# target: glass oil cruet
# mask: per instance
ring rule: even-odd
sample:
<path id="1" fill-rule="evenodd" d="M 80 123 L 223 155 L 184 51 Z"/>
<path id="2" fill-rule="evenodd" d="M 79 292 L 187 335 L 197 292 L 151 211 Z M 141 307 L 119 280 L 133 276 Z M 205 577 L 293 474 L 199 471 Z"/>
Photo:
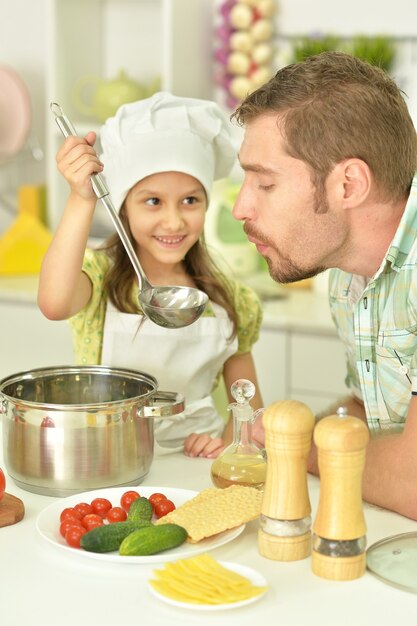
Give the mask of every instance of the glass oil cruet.
<path id="1" fill-rule="evenodd" d="M 252 440 L 251 430 L 254 420 L 262 413 L 264 409 L 253 410 L 249 403 L 255 394 L 255 386 L 251 381 L 244 379 L 239 379 L 231 385 L 231 393 L 237 402 L 229 404 L 228 409 L 232 411 L 233 419 L 233 441 L 214 461 L 211 467 L 211 476 L 213 484 L 220 488 L 225 488 L 235 484 L 257 488 L 262 490 L 266 479 L 266 456 L 265 451 L 259 448 Z"/>

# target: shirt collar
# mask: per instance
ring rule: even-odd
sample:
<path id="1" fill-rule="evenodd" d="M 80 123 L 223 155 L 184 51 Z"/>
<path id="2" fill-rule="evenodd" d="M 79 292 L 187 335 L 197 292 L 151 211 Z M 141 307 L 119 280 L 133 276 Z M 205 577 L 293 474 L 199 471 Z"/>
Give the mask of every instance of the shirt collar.
<path id="1" fill-rule="evenodd" d="M 385 257 L 377 274 L 378 275 L 384 268 L 386 263 L 389 262 L 392 268 L 398 271 L 402 266 L 410 251 L 417 237 L 417 174 L 413 179 L 409 196 L 404 212 L 396 232 Z"/>

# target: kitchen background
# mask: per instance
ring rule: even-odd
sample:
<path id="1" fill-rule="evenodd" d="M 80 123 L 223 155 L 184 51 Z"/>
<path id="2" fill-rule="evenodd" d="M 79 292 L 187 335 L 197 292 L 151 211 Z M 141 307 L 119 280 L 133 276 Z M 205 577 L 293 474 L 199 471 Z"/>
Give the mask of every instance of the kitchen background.
<path id="1" fill-rule="evenodd" d="M 50 101 L 60 102 L 80 132 L 97 127 L 103 110 L 90 111 L 92 95 L 98 93 L 98 79 L 133 81 L 141 85 L 141 94 L 146 95 L 162 87 L 178 94 L 216 99 L 229 112 L 235 97 L 230 95 L 230 79 L 223 80 L 225 36 L 225 0 L 12 0 L 0 0 L 0 378 L 26 368 L 71 363 L 72 351 L 66 322 L 47 322 L 36 308 L 36 268 L 31 268 L 42 246 L 57 223 L 66 193 L 65 185 L 55 170 L 55 153 L 62 139 L 49 108 Z M 289 288 L 277 285 L 271 281 L 261 260 L 242 235 L 240 226 L 230 218 L 230 208 L 241 178 L 237 170 L 232 180 L 217 186 L 207 225 L 208 242 L 227 257 L 230 270 L 257 287 L 265 305 L 265 320 L 255 352 L 261 389 L 266 403 L 285 397 L 296 397 L 317 410 L 344 391 L 344 358 L 328 313 L 323 276 L 314 282 Z M 268 17 L 272 31 L 263 41 L 272 49 L 271 69 L 291 61 L 294 47 L 304 36 L 316 41 L 328 35 L 338 37 L 340 46 L 346 46 L 358 35 L 389 37 L 396 53 L 391 73 L 406 93 L 412 118 L 417 122 L 417 33 L 414 26 L 417 9 L 406 0 L 384 5 L 376 0 L 352 0 L 345 6 L 335 6 L 332 0 L 277 0 L 274 4 L 275 12 Z M 29 99 L 16 115 L 17 105 L 10 103 L 10 70 L 17 72 Z M 10 136 L 12 125 L 26 137 L 19 149 L 12 153 L 4 149 L 4 138 Z M 92 236 L 100 239 L 112 230 L 106 215 L 98 209 Z M 317 352 L 322 356 L 321 372 L 315 366 Z M 33 220 L 27 218 L 16 221 L 22 210 Z M 259 0 L 258 5 L 268 5 L 268 0 Z M 245 29 L 244 15 L 238 19 Z M 28 227 L 33 241 L 28 241 Z"/>

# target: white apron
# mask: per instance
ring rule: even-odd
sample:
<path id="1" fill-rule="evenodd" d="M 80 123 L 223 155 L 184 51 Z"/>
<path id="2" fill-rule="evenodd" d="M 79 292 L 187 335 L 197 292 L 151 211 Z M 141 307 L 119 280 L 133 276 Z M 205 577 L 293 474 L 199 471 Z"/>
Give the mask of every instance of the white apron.
<path id="1" fill-rule="evenodd" d="M 225 310 L 217 304 L 211 303 L 215 317 L 201 317 L 191 325 L 177 329 L 165 329 L 140 315 L 121 313 L 108 300 L 104 328 L 102 354 L 102 365 L 128 368 L 142 371 L 157 378 L 159 390 L 179 392 L 185 396 L 185 411 L 173 418 L 155 418 L 155 450 L 160 453 L 164 451 L 171 452 L 182 450 L 185 438 L 192 432 L 207 433 L 213 437 L 220 436 L 224 428 L 224 420 L 217 412 L 211 396 L 214 380 L 228 358 L 236 353 L 238 345 L 237 338 L 229 341 L 232 325 Z"/>

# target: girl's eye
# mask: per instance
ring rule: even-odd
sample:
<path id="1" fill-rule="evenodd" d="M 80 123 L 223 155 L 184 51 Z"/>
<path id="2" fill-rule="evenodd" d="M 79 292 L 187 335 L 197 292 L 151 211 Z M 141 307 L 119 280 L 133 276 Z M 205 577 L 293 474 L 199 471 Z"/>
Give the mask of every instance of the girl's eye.
<path id="1" fill-rule="evenodd" d="M 196 197 L 190 196 L 191 197 L 187 197 L 183 199 L 184 204 L 188 204 L 189 205 L 194 204 L 199 201 L 198 200 Z"/>
<path id="2" fill-rule="evenodd" d="M 271 191 L 274 187 L 274 185 L 272 184 L 270 185 L 259 185 L 259 189 L 263 190 L 264 191 Z"/>
<path id="3" fill-rule="evenodd" d="M 156 206 L 159 205 L 160 201 L 157 197 L 151 197 L 153 198 L 148 198 L 145 202 L 145 204 L 148 204 L 152 206 Z"/>

